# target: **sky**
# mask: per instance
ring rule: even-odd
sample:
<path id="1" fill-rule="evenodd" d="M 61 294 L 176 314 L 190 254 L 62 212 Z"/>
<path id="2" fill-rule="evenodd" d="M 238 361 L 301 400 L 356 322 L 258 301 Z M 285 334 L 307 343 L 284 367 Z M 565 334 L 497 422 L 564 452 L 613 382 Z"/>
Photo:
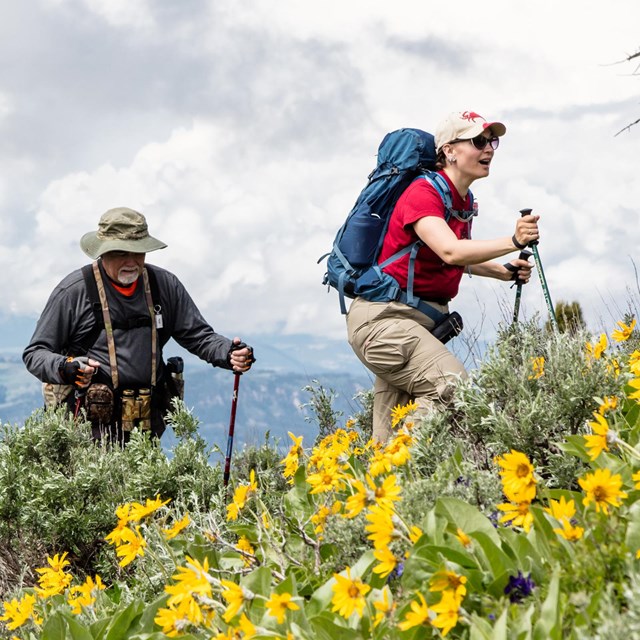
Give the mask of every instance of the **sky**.
<path id="1" fill-rule="evenodd" d="M 621 61 L 640 49 L 638 0 L 610 2 L 540 0 L 536 3 L 406 0 L 327 0 L 317 3 L 274 0 L 25 0 L 3 4 L 0 16 L 0 269 L 2 273 L 0 323 L 21 318 L 34 323 L 53 287 L 69 272 L 89 261 L 77 244 L 84 233 L 95 230 L 100 214 L 113 207 L 128 206 L 146 215 L 152 235 L 170 245 L 146 259 L 177 274 L 214 328 L 231 336 L 306 334 L 340 340 L 346 333 L 336 294 L 321 285 L 325 266 L 316 262 L 327 250 L 375 164 L 377 147 L 387 131 L 410 126 L 432 131 L 450 111 L 472 110 L 508 126 L 487 178 L 472 185 L 481 212 L 474 224 L 475 239 L 512 236 L 519 210 L 528 207 L 541 216 L 539 254 L 552 300 L 579 301 L 590 326 L 614 325 L 627 308 L 630 291 L 637 296 L 640 125 L 614 135 L 640 116 L 640 87 L 634 63 Z M 515 293 L 506 283 L 465 277 L 452 307 L 461 313 L 467 327 L 488 338 L 512 310 Z M 522 297 L 522 316 L 547 315 L 542 289 L 535 275 Z"/>

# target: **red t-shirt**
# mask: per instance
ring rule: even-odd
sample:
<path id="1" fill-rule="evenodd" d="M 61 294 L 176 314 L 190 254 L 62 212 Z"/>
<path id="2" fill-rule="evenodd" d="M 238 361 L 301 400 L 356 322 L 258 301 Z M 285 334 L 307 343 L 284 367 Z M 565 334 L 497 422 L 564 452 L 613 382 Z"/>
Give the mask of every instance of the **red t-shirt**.
<path id="1" fill-rule="evenodd" d="M 397 202 L 389 222 L 378 263 L 381 263 L 398 251 L 419 239 L 413 227 L 413 223 L 426 216 L 444 217 L 445 207 L 441 197 L 428 180 L 416 178 L 403 193 Z M 452 299 L 457 294 L 464 267 L 445 264 L 426 244 L 419 249 L 415 263 L 414 278 L 414 294 L 424 300 Z M 382 269 L 387 273 L 393 276 L 405 291 L 407 284 L 409 258 L 408 254 Z M 471 206 L 469 193 L 464 200 L 444 172 L 438 172 L 447 180 L 452 194 L 453 206 L 454 210 L 468 210 Z M 459 239 L 471 238 L 471 221 L 463 222 L 452 216 L 448 222 L 449 226 Z"/>

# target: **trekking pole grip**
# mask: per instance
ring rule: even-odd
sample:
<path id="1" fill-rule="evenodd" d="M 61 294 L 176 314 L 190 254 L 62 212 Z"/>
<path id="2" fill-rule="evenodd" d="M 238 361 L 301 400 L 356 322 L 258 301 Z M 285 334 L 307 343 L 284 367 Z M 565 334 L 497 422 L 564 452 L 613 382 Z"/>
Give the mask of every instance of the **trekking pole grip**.
<path id="1" fill-rule="evenodd" d="M 532 214 L 533 209 L 529 208 L 525 208 L 520 210 L 521 217 L 523 217 Z M 530 242 L 529 241 L 528 246 L 533 246 L 538 244 L 538 240 L 534 240 Z"/>

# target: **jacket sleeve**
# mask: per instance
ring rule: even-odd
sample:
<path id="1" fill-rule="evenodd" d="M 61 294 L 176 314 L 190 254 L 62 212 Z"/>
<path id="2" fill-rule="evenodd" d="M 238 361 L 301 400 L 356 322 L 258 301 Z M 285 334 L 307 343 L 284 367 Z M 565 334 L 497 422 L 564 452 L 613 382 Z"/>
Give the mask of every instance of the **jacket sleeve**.
<path id="1" fill-rule="evenodd" d="M 79 269 L 65 278 L 52 292 L 38 321 L 33 335 L 23 354 L 23 360 L 29 372 L 43 382 L 58 383 L 62 382 L 59 372 L 60 367 L 68 356 L 84 355 L 81 345 L 82 339 L 94 326 L 94 318 L 90 303 L 86 294 L 81 273 Z"/>
<path id="2" fill-rule="evenodd" d="M 176 276 L 164 270 L 154 267 L 159 279 L 160 296 L 162 301 L 163 322 L 169 329 L 170 336 L 181 346 L 198 357 L 214 366 L 227 369 L 231 369 L 228 359 L 229 351 L 233 341 L 217 333 L 204 318 L 184 286 Z"/>

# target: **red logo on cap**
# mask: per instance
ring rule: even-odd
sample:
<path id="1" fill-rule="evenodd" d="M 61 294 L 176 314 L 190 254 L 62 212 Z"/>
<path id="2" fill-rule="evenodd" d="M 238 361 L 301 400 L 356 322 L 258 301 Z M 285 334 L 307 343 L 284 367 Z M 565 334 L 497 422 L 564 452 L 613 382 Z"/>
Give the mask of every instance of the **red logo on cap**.
<path id="1" fill-rule="evenodd" d="M 484 120 L 484 118 L 475 112 L 466 111 L 461 114 L 461 118 L 470 122 L 471 122 L 475 123 L 476 119 L 480 118 L 478 119 Z"/>

